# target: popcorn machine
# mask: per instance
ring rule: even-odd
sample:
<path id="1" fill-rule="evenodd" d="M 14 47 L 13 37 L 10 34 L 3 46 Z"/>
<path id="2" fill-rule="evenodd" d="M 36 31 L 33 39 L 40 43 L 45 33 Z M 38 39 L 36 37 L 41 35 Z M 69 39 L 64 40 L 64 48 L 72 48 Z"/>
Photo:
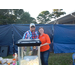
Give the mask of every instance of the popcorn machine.
<path id="1" fill-rule="evenodd" d="M 18 41 L 16 45 L 18 46 L 18 60 L 20 65 L 41 65 L 40 54 L 40 47 L 41 41 L 38 39 L 22 39 L 18 40 Z"/>

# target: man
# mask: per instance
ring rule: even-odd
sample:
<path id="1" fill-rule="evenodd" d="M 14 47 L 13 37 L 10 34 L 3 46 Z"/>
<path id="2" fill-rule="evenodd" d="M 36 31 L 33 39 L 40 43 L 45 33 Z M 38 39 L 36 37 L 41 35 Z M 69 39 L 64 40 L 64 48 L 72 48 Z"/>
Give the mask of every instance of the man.
<path id="1" fill-rule="evenodd" d="M 23 36 L 23 39 L 38 39 L 38 34 L 36 30 L 35 32 L 35 25 L 36 24 L 32 23 L 30 25 L 30 30 L 26 31 Z M 38 48 L 36 48 L 31 46 L 31 50 L 36 49 Z M 34 51 L 33 54 L 34 56 Z M 26 47 L 25 48 L 26 50 Z M 30 53 L 30 55 L 31 55 L 31 54 Z"/>

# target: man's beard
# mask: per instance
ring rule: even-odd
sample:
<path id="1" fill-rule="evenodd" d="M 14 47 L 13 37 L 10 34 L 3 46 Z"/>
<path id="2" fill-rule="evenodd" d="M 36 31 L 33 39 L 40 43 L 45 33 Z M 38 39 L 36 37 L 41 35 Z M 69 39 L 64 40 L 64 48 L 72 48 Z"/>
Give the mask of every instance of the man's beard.
<path id="1" fill-rule="evenodd" d="M 30 31 L 32 32 L 36 31 L 34 30 Z"/>

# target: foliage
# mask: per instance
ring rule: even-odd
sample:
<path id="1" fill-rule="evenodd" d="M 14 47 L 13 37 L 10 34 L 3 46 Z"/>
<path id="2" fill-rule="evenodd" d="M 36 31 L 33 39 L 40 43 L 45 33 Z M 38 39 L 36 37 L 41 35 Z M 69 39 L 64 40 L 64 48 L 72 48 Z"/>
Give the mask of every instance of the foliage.
<path id="1" fill-rule="evenodd" d="M 37 17 L 38 22 L 41 24 L 45 24 L 46 22 L 51 20 L 51 15 L 49 11 L 42 11 Z"/>
<path id="2" fill-rule="evenodd" d="M 22 9 L 0 9 L 0 25 L 7 24 L 28 24 L 33 23 L 37 24 L 37 22 L 40 24 L 44 24 L 48 22 L 49 20 L 50 22 L 52 18 L 57 18 L 61 16 L 59 15 L 63 15 L 67 13 L 63 12 L 63 9 L 53 9 L 53 12 L 51 13 L 48 11 L 43 11 L 40 13 L 39 14 L 37 17 L 37 21 L 36 23 L 36 19 L 30 16 L 29 12 L 24 12 L 24 10 Z"/>
<path id="3" fill-rule="evenodd" d="M 27 24 L 32 23 L 30 22 L 36 23 L 36 22 L 35 18 L 30 17 L 30 14 L 28 12 L 24 12 L 21 16 L 20 21 L 21 19 L 21 23 L 23 23 Z"/>
<path id="4" fill-rule="evenodd" d="M 48 22 L 49 20 L 50 22 L 52 18 L 57 18 L 61 16 L 59 15 L 63 15 L 67 13 L 62 11 L 64 10 L 62 9 L 53 9 L 53 12 L 51 13 L 48 11 L 43 11 L 40 13 L 39 14 L 37 17 L 37 19 L 39 23 L 40 24 L 44 24 Z"/>
<path id="5" fill-rule="evenodd" d="M 27 24 L 32 23 L 30 22 L 36 23 L 36 22 L 35 18 L 31 17 L 29 13 L 28 12 L 24 12 L 24 10 L 22 9 L 0 9 L 0 25 L 7 24 Z"/>
<path id="6" fill-rule="evenodd" d="M 66 14 L 66 12 L 63 12 L 63 9 L 53 9 L 52 16 L 53 18 L 57 18 L 61 16 L 62 15 Z"/>

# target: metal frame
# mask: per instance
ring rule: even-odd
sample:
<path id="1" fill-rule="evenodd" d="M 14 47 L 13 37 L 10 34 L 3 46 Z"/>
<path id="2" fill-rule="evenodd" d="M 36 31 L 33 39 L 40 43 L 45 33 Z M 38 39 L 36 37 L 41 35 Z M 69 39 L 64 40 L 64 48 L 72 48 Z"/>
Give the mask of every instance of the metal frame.
<path id="1" fill-rule="evenodd" d="M 18 47 L 18 59 L 20 65 L 20 47 Z"/>
<path id="2" fill-rule="evenodd" d="M 23 48 L 22 48 L 21 52 L 21 56 L 22 57 L 20 59 L 20 51 L 21 47 L 18 47 L 18 58 L 19 64 L 20 66 L 20 61 L 21 59 L 22 58 L 23 60 Z M 39 65 L 41 65 L 40 54 L 40 46 L 38 46 L 38 55 Z"/>
<path id="3" fill-rule="evenodd" d="M 38 46 L 38 53 L 39 65 L 41 65 L 40 54 L 40 46 Z"/>

